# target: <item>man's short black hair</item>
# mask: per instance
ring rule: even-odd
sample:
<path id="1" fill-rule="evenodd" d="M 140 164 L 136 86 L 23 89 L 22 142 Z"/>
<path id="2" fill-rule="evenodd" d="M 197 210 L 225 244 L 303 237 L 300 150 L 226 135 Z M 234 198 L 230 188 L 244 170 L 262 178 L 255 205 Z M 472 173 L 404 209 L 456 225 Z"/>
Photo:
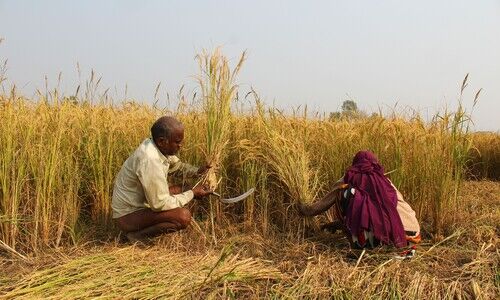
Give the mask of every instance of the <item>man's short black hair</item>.
<path id="1" fill-rule="evenodd" d="M 171 134 L 174 129 L 181 128 L 183 127 L 182 123 L 173 117 L 169 116 L 164 116 L 162 117 L 161 117 L 152 125 L 151 130 L 151 135 L 154 141 L 161 137 L 164 137 L 168 139 L 171 137 Z"/>

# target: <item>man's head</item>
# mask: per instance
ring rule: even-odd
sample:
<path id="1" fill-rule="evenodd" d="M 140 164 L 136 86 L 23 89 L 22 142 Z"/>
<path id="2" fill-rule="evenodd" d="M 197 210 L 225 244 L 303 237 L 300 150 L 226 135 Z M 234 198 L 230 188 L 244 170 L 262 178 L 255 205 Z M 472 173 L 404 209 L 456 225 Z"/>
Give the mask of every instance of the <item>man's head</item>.
<path id="1" fill-rule="evenodd" d="M 181 122 L 174 118 L 169 116 L 163 116 L 154 123 L 151 128 L 151 134 L 154 142 L 162 154 L 167 155 L 174 155 L 178 152 L 181 147 L 184 136 L 184 127 Z"/>

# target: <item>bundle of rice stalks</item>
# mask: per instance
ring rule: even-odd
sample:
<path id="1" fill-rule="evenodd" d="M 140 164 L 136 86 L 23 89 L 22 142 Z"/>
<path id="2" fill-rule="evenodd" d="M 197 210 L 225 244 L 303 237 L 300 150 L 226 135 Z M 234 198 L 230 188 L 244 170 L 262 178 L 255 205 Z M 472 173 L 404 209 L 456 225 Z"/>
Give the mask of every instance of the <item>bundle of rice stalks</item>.
<path id="1" fill-rule="evenodd" d="M 242 298 L 256 298 L 255 293 L 263 292 L 253 289 L 255 285 L 281 279 L 281 274 L 277 269 L 267 266 L 259 260 L 250 258 L 244 259 L 232 254 L 225 250 L 219 255 L 213 252 L 205 256 L 172 251 L 163 251 L 157 248 L 143 250 L 131 247 L 120 249 L 114 249 L 105 253 L 98 253 L 69 260 L 59 265 L 28 274 L 18 282 L 5 286 L 0 289 L 1 298 L 67 298 L 71 299 L 80 298 L 103 298 L 117 299 L 200 298 L 198 299 L 235 297 Z"/>
<path id="2" fill-rule="evenodd" d="M 235 82 L 236 77 L 240 70 L 246 56 L 246 52 L 243 52 L 236 66 L 233 70 L 230 69 L 228 59 L 221 52 L 219 47 L 212 54 L 205 51 L 195 57 L 198 61 L 201 73 L 197 79 L 200 86 L 204 113 L 206 114 L 206 145 L 205 154 L 207 164 L 212 166 L 206 176 L 204 183 L 208 185 L 212 191 L 218 186 L 217 174 L 224 156 L 224 149 L 228 142 L 229 138 L 231 115 L 231 102 L 235 98 L 238 87 Z"/>
<path id="3" fill-rule="evenodd" d="M 285 191 L 293 201 L 297 201 L 303 203 L 312 203 L 316 197 L 320 187 L 320 183 L 318 171 L 311 168 L 310 155 L 306 148 L 305 139 L 304 135 L 307 134 L 305 126 L 302 130 L 292 130 L 292 128 L 287 128 L 287 119 L 273 111 L 269 111 L 269 118 L 266 117 L 264 110 L 258 96 L 254 93 L 256 100 L 259 113 L 259 119 L 263 126 L 266 138 L 262 140 L 261 155 L 263 162 L 268 164 L 275 176 L 279 179 L 286 189 Z"/>

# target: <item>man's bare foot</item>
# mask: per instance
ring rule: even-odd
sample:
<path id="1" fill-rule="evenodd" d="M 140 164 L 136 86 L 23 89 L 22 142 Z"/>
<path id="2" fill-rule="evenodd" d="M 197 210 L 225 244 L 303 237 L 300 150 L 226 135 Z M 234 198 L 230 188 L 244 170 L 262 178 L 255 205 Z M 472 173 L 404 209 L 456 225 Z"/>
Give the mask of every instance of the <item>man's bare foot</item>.
<path id="1" fill-rule="evenodd" d="M 125 235 L 129 242 L 134 243 L 144 243 L 144 240 L 141 235 L 136 232 L 129 232 L 125 234 Z"/>

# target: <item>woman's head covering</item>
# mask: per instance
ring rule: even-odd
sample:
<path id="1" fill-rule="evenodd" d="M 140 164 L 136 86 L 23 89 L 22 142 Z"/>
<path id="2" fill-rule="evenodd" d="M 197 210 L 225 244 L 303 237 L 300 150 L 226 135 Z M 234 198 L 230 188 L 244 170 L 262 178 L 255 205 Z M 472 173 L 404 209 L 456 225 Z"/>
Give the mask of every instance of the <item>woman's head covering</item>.
<path id="1" fill-rule="evenodd" d="M 376 239 L 385 244 L 393 244 L 397 247 L 402 247 L 406 245 L 406 239 L 403 225 L 397 210 L 397 206 L 398 200 L 396 191 L 388 179 L 384 174 L 384 170 L 373 153 L 369 151 L 360 151 L 355 155 L 352 165 L 347 171 L 344 177 L 344 183 L 348 184 L 356 190 L 353 198 L 348 205 L 345 216 L 346 225 L 351 234 L 356 236 L 365 231 L 371 231 Z"/>

